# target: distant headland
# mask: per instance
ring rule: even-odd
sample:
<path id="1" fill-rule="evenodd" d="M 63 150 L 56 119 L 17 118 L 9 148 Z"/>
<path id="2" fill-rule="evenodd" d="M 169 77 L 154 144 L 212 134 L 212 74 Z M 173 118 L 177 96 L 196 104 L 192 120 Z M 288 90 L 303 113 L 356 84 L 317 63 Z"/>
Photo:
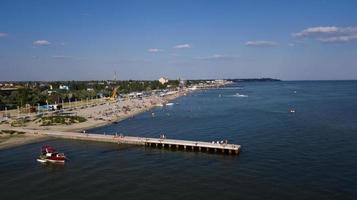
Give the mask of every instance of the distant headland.
<path id="1" fill-rule="evenodd" d="M 268 78 L 246 78 L 242 79 L 226 79 L 227 81 L 238 82 L 270 82 L 281 81 L 280 79 Z"/>

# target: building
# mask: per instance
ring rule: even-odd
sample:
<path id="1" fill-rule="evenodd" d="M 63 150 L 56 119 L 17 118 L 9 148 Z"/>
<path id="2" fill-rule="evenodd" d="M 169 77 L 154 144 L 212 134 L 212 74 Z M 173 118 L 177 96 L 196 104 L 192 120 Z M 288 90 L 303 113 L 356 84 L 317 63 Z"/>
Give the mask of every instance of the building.
<path id="1" fill-rule="evenodd" d="M 167 78 L 161 77 L 158 81 L 162 84 L 168 83 L 169 80 Z"/>
<path id="2" fill-rule="evenodd" d="M 60 84 L 59 89 L 63 90 L 67 90 L 68 92 L 69 88 L 69 87 L 65 85 L 61 85 Z"/>
<path id="3" fill-rule="evenodd" d="M 179 86 L 180 88 L 184 88 L 186 84 L 186 81 L 185 80 L 181 80 L 180 78 L 179 82 Z"/>

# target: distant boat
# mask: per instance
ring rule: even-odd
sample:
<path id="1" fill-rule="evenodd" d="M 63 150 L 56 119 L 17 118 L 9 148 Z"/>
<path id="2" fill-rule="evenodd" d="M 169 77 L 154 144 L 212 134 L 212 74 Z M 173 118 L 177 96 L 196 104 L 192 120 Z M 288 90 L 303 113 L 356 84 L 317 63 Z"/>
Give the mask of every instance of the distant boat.
<path id="1" fill-rule="evenodd" d="M 62 153 L 58 153 L 53 147 L 46 145 L 44 145 L 41 149 L 41 153 L 37 159 L 38 162 L 45 163 L 64 163 L 66 159 L 66 156 Z"/>
<path id="2" fill-rule="evenodd" d="M 290 109 L 290 113 L 295 113 L 296 112 L 295 109 Z"/>
<path id="3" fill-rule="evenodd" d="M 187 89 L 193 91 L 197 90 L 197 86 L 192 86 L 194 87 L 190 87 Z"/>
<path id="4" fill-rule="evenodd" d="M 236 93 L 236 94 L 232 96 L 236 97 L 248 97 L 248 95 L 247 95 Z"/>
<path id="5" fill-rule="evenodd" d="M 166 106 L 170 106 L 174 105 L 174 103 L 166 103 Z"/>

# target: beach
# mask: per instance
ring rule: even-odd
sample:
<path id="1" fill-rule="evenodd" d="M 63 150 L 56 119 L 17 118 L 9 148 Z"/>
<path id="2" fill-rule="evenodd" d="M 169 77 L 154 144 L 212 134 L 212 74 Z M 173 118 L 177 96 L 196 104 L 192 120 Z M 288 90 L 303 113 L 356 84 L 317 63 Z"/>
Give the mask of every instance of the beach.
<path id="1" fill-rule="evenodd" d="M 357 152 L 355 145 L 357 138 L 356 132 L 357 94 L 357 81 L 324 82 L 296 81 L 298 82 L 241 83 L 223 88 L 196 92 L 174 100 L 174 105 L 169 107 L 160 107 L 138 115 L 131 119 L 88 130 L 88 133 L 103 135 L 122 133 L 125 137 L 130 136 L 146 138 L 158 138 L 163 131 L 168 139 L 177 139 L 208 142 L 227 139 L 230 143 L 243 145 L 239 156 L 234 156 L 150 147 L 103 142 L 90 142 L 78 140 L 52 138 L 46 141 L 23 145 L 0 151 L 0 161 L 2 199 L 21 199 L 24 195 L 28 199 L 133 199 L 183 199 L 187 198 L 208 199 L 260 199 L 273 197 L 279 200 L 291 199 L 295 200 L 308 199 L 355 199 L 356 195 L 357 160 L 353 159 Z M 42 145 L 49 145 L 66 154 L 70 160 L 64 165 L 44 165 L 35 161 Z M 249 97 L 239 97 L 236 93 L 247 95 Z M 292 106 L 296 113 L 288 112 Z M 150 116 L 155 111 L 155 117 Z"/>
<path id="2" fill-rule="evenodd" d="M 7 137 L 3 135 L 0 141 L 0 149 L 10 148 L 25 144 L 41 141 L 48 139 L 48 137 L 37 134 L 38 130 L 69 131 L 76 132 L 83 132 L 89 129 L 115 123 L 134 116 L 143 112 L 145 112 L 157 106 L 164 106 L 169 102 L 185 94 L 185 92 L 176 92 L 163 96 L 153 96 L 155 95 L 139 98 L 129 98 L 117 100 L 98 100 L 95 104 L 91 103 L 87 105 L 81 104 L 77 107 L 64 108 L 64 111 L 69 113 L 72 115 L 84 117 L 86 120 L 85 122 L 69 124 L 64 124 L 49 126 L 42 126 L 38 120 L 32 120 L 23 127 L 12 127 L 10 123 L 6 123 L 0 124 L 0 130 L 20 130 L 25 133 L 20 135 L 14 134 Z M 30 119 L 35 117 L 33 114 Z"/>
<path id="3" fill-rule="evenodd" d="M 90 129 L 96 128 L 114 123 L 117 123 L 125 119 L 134 117 L 134 116 L 152 109 L 157 106 L 162 107 L 172 105 L 174 100 L 179 97 L 183 96 L 198 90 L 221 87 L 233 83 L 228 81 L 214 81 L 209 83 L 193 85 L 189 88 L 178 89 L 174 90 L 160 91 L 156 94 L 153 90 L 150 95 L 127 95 L 123 98 L 103 98 L 84 101 L 80 101 L 65 103 L 60 110 L 47 111 L 38 113 L 27 113 L 21 114 L 15 110 L 6 111 L 11 114 L 12 118 L 4 123 L 4 121 L 0 123 L 0 130 L 12 130 L 24 132 L 21 136 L 15 134 L 5 140 L 0 140 L 0 150 L 3 146 L 7 148 L 18 146 L 26 143 L 30 143 L 45 139 L 43 135 L 40 137 L 39 131 L 44 130 L 49 131 L 74 132 L 85 132 Z M 23 124 L 12 124 L 19 119 L 24 119 L 27 121 Z M 60 123 L 53 119 L 61 115 L 63 121 Z M 45 117 L 52 119 L 47 119 L 49 123 L 45 123 Z M 156 113 L 152 113 L 152 117 L 154 117 Z M 1 113 L 4 117 L 4 112 Z M 72 118 L 70 121 L 67 119 Z"/>

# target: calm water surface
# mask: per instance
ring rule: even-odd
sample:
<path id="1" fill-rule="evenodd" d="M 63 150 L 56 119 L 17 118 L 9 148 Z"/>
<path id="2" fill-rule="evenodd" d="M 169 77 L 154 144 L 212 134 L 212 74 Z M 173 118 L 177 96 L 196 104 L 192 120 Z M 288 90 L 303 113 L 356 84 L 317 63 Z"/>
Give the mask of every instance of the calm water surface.
<path id="1" fill-rule="evenodd" d="M 177 99 L 172 107 L 157 108 L 120 123 L 94 129 L 90 132 L 111 134 L 120 133 L 128 135 L 158 137 L 161 132 L 172 138 L 209 141 L 227 139 L 232 143 L 242 144 L 243 150 L 239 156 L 233 156 L 165 150 L 90 142 L 66 140 L 53 140 L 0 151 L 0 199 L 7 199 L 184 199 L 329 199 L 357 199 L 357 81 L 325 81 L 303 82 L 296 82 L 239 83 L 225 88 L 202 91 Z M 42 144 L 49 144 L 66 153 L 71 160 L 63 166 L 38 164 L 35 159 Z M 295 109 L 297 113 L 290 113 L 289 109 Z M 155 117 L 151 118 L 151 112 L 155 112 Z"/>

